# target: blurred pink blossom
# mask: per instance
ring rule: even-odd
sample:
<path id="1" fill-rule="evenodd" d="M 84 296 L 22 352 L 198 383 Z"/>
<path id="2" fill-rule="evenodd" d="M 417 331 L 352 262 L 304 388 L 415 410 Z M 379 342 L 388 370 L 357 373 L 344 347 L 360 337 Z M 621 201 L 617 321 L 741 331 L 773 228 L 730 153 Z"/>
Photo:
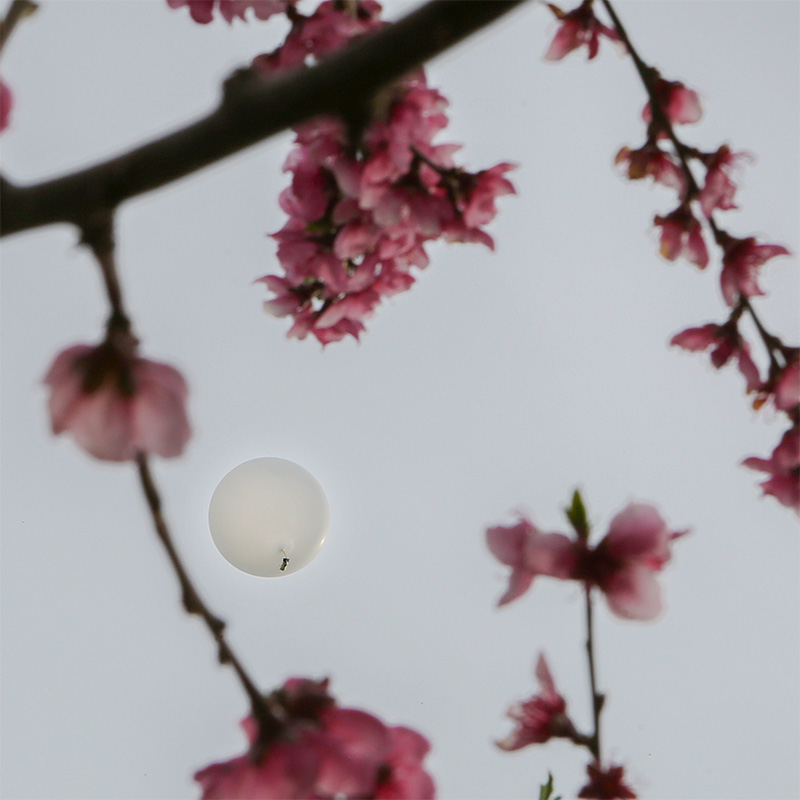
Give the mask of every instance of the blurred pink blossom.
<path id="1" fill-rule="evenodd" d="M 595 800 L 634 800 L 637 796 L 623 781 L 624 767 L 617 765 L 610 765 L 607 769 L 603 769 L 599 764 L 587 764 L 587 771 L 590 781 L 579 791 L 578 798 L 591 798 Z"/>
<path id="2" fill-rule="evenodd" d="M 599 43 L 601 34 L 612 41 L 621 42 L 617 31 L 602 24 L 596 17 L 593 10 L 593 0 L 583 0 L 582 4 L 569 12 L 564 12 L 557 6 L 551 3 L 546 3 L 550 9 L 560 22 L 559 28 L 545 55 L 545 60 L 556 61 L 561 59 L 574 50 L 586 44 L 588 52 L 588 59 L 593 59 L 599 51 Z"/>
<path id="3" fill-rule="evenodd" d="M 512 568 L 508 589 L 498 601 L 499 606 L 507 604 L 527 591 L 536 575 L 543 575 L 563 579 L 572 578 L 577 560 L 577 554 L 574 543 L 562 533 L 542 533 L 525 517 L 520 515 L 519 523 L 511 526 L 496 526 L 488 529 L 486 533 L 487 542 L 490 552 L 502 563 Z"/>
<path id="4" fill-rule="evenodd" d="M 188 6 L 191 18 L 197 23 L 206 24 L 211 22 L 214 17 L 214 11 L 218 10 L 222 17 L 230 24 L 235 17 L 246 21 L 246 12 L 251 8 L 255 17 L 260 20 L 265 20 L 277 13 L 284 12 L 288 6 L 294 4 L 297 0 L 167 0 L 168 5 L 172 8 L 178 8 Z"/>
<path id="5" fill-rule="evenodd" d="M 732 358 L 736 358 L 740 371 L 747 380 L 747 392 L 758 392 L 763 388 L 758 368 L 751 356 L 749 344 L 742 338 L 736 325 L 729 323 L 722 325 L 710 323 L 700 327 L 686 329 L 672 337 L 670 344 L 694 352 L 711 349 L 711 361 L 714 367 L 718 369 L 725 365 Z"/>
<path id="6" fill-rule="evenodd" d="M 795 356 L 779 374 L 774 386 L 773 392 L 776 409 L 786 412 L 793 412 L 800 403 L 800 360 L 799 355 L 795 349 Z"/>
<path id="7" fill-rule="evenodd" d="M 684 124 L 698 122 L 702 115 L 702 110 L 697 93 L 693 90 L 687 89 L 682 82 L 668 81 L 659 77 L 655 84 L 653 91 L 659 104 L 670 123 L 675 124 Z M 642 116 L 645 122 L 649 124 L 652 120 L 652 111 L 649 101 L 643 109 Z"/>
<path id="8" fill-rule="evenodd" d="M 747 297 L 765 294 L 758 285 L 758 271 L 765 262 L 778 255 L 789 255 L 789 250 L 781 245 L 757 244 L 755 237 L 740 239 L 723 234 L 723 267 L 720 278 L 723 297 L 729 306 L 734 306 L 741 294 Z"/>
<path id="9" fill-rule="evenodd" d="M 677 164 L 669 154 L 661 150 L 656 143 L 648 143 L 635 151 L 625 146 L 619 151 L 615 159 L 616 164 L 624 167 L 628 178 L 634 180 L 650 177 L 655 181 L 676 190 L 680 199 L 683 200 L 686 194 L 687 180 L 682 168 Z"/>
<path id="10" fill-rule="evenodd" d="M 705 165 L 707 169 L 704 185 L 699 196 L 700 205 L 704 215 L 709 218 L 715 209 L 728 210 L 738 208 L 732 201 L 737 188 L 730 177 L 741 160 L 753 157 L 744 152 L 733 153 L 727 145 L 722 145 L 716 152 L 703 159 Z"/>
<path id="11" fill-rule="evenodd" d="M 709 258 L 700 223 L 693 215 L 687 205 L 683 204 L 665 217 L 657 215 L 654 221 L 655 225 L 661 228 L 661 241 L 660 252 L 664 258 L 673 261 L 682 256 L 702 269 L 707 266 Z"/>
<path id="12" fill-rule="evenodd" d="M 191 434 L 186 412 L 187 387 L 183 377 L 173 367 L 136 356 L 132 336 L 129 344 L 109 340 L 97 346 L 75 345 L 63 351 L 56 357 L 43 382 L 50 387 L 49 409 L 53 433 L 70 432 L 78 445 L 99 459 L 117 461 L 134 459 L 139 452 L 174 457 L 182 453 Z"/>
<path id="13" fill-rule="evenodd" d="M 651 620 L 661 612 L 661 593 L 655 575 L 670 559 L 670 546 L 672 541 L 686 532 L 671 532 L 653 506 L 637 503 L 628 506 L 612 519 L 607 536 L 595 547 L 591 547 L 582 539 L 572 539 L 561 533 L 542 534 L 525 516 L 515 525 L 490 527 L 486 533 L 488 547 L 494 556 L 512 569 L 508 588 L 497 604 L 503 605 L 526 593 L 536 575 L 548 576 L 564 580 L 576 580 L 599 588 L 604 594 L 611 610 L 619 616 L 630 619 Z"/>
<path id="14" fill-rule="evenodd" d="M 783 505 L 793 509 L 800 515 L 800 427 L 796 424 L 785 433 L 769 459 L 765 459 L 754 457 L 747 458 L 741 463 L 746 467 L 767 473 L 769 477 L 761 485 L 764 494 L 773 496 Z"/>
<path id="15" fill-rule="evenodd" d="M 576 730 L 566 714 L 566 702 L 557 690 L 543 654 L 538 657 L 535 673 L 541 687 L 540 693 L 523 702 L 515 704 L 507 714 L 517 725 L 516 729 L 502 741 L 497 742 L 497 746 L 506 751 L 513 751 L 531 744 L 543 743 L 554 737 L 572 735 Z"/>
<path id="16" fill-rule="evenodd" d="M 370 713 L 338 707 L 327 691 L 328 682 L 293 678 L 265 699 L 276 717 L 282 721 L 282 731 L 266 741 L 259 740 L 257 723 L 250 716 L 242 723 L 251 747 L 245 755 L 211 765 L 197 772 L 195 778 L 203 789 L 202 800 L 225 800 L 307 798 L 317 800 L 321 798 L 379 798 L 383 800 L 433 800 L 435 793 L 433 781 L 421 765 L 429 749 L 428 741 L 413 730 L 403 727 L 388 727 Z"/>

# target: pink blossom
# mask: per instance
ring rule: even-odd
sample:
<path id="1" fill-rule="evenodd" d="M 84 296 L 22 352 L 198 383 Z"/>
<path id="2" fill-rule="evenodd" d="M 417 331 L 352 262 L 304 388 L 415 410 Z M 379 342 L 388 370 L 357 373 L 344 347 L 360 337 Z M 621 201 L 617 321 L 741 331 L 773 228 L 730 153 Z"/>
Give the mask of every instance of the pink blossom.
<path id="1" fill-rule="evenodd" d="M 580 581 L 589 586 L 597 586 L 604 594 L 611 610 L 619 616 L 630 619 L 648 620 L 657 617 L 661 610 L 660 588 L 654 575 L 670 560 L 670 543 L 686 532 L 671 532 L 656 510 L 650 505 L 635 503 L 628 506 L 613 518 L 606 536 L 596 547 L 590 547 L 583 538 L 572 539 L 561 533 L 542 534 L 525 516 L 514 526 L 496 526 L 487 530 L 487 543 L 493 555 L 512 569 L 508 588 L 497 604 L 501 606 L 523 595 L 537 575 Z"/>
<path id="2" fill-rule="evenodd" d="M 632 800 L 638 796 L 623 782 L 623 767 L 618 765 L 610 765 L 607 769 L 603 769 L 598 763 L 586 765 L 589 781 L 580 791 L 578 795 L 579 798 L 592 798 L 596 800 Z"/>
<path id="3" fill-rule="evenodd" d="M 742 159 L 751 158 L 750 154 L 742 152 L 733 153 L 727 145 L 722 145 L 715 153 L 711 154 L 703 159 L 707 171 L 704 185 L 699 195 L 699 199 L 703 213 L 706 217 L 710 217 L 715 209 L 728 210 L 738 208 L 733 202 L 736 187 L 731 178 L 733 171 Z"/>
<path id="4" fill-rule="evenodd" d="M 573 542 L 565 535 L 558 533 L 543 534 L 525 517 L 520 515 L 519 523 L 511 526 L 496 526 L 488 529 L 486 533 L 487 542 L 490 552 L 502 563 L 512 568 L 508 589 L 498 602 L 499 606 L 505 605 L 523 594 L 530 586 L 535 575 L 544 575 L 564 579 L 572 577 L 577 559 L 577 553 Z"/>
<path id="5" fill-rule="evenodd" d="M 747 297 L 765 294 L 758 285 L 758 270 L 767 261 L 776 256 L 789 254 L 788 249 L 779 245 L 757 244 L 755 237 L 739 239 L 725 235 L 723 242 L 723 267 L 720 278 L 723 297 L 729 306 L 734 306 L 741 294 Z"/>
<path id="6" fill-rule="evenodd" d="M 765 459 L 754 457 L 747 458 L 741 463 L 746 467 L 767 473 L 769 477 L 761 485 L 764 494 L 774 496 L 781 504 L 794 509 L 800 515 L 800 428 L 796 424 L 785 433 L 769 459 Z"/>
<path id="7" fill-rule="evenodd" d="M 188 6 L 191 18 L 197 23 L 206 24 L 213 20 L 215 8 L 229 24 L 235 17 L 246 21 L 246 12 L 251 8 L 255 17 L 260 20 L 265 20 L 277 13 L 283 12 L 297 0 L 167 0 L 168 5 L 172 8 L 178 8 Z"/>
<path id="8" fill-rule="evenodd" d="M 415 282 L 410 270 L 428 265 L 425 244 L 436 239 L 494 245 L 484 228 L 496 215 L 496 198 L 515 191 L 504 175 L 513 167 L 506 163 L 472 174 L 453 164 L 457 145 L 434 144 L 433 139 L 447 124 L 445 97 L 427 85 L 424 72 L 419 68 L 384 90 L 377 104 L 380 111 L 364 131 L 357 149 L 350 144 L 345 126 L 334 118 L 317 119 L 296 128 L 296 145 L 283 168 L 292 175 L 291 185 L 280 194 L 280 206 L 290 216 L 281 230 L 272 235 L 278 244 L 277 255 L 283 274 L 260 279 L 274 295 L 264 303 L 269 314 L 293 317 L 288 336 L 303 339 L 311 334 L 324 345 L 351 335 L 357 339 L 382 298 L 407 290 Z M 354 15 L 348 6 L 326 0 L 312 16 L 296 21 L 284 44 L 273 53 L 255 60 L 254 64 L 268 73 L 313 62 L 350 40 L 382 25 L 379 5 L 371 0 L 361 0 Z"/>
<path id="9" fill-rule="evenodd" d="M 627 147 L 623 147 L 616 156 L 615 163 L 626 167 L 627 178 L 635 180 L 651 177 L 656 182 L 677 190 L 678 194 L 681 199 L 685 197 L 687 182 L 684 172 L 668 153 L 662 151 L 656 143 L 648 143 L 635 151 Z"/>
<path id="10" fill-rule="evenodd" d="M 702 111 L 698 96 L 696 92 L 685 87 L 683 83 L 675 81 L 667 81 L 659 77 L 653 88 L 653 92 L 660 106 L 670 123 L 675 124 L 684 124 L 698 122 L 702 115 Z M 643 109 L 642 116 L 645 122 L 649 124 L 652 120 L 652 113 L 649 101 Z"/>
<path id="11" fill-rule="evenodd" d="M 0 132 L 6 129 L 10 122 L 11 113 L 13 106 L 13 96 L 11 91 L 5 83 L 0 80 Z"/>
<path id="12" fill-rule="evenodd" d="M 251 716 L 242 723 L 250 745 L 245 755 L 211 765 L 197 772 L 195 778 L 203 789 L 202 800 L 243 800 L 257 797 L 278 800 L 286 798 L 370 798 L 432 800 L 435 794 L 433 781 L 423 768 L 422 762 L 430 747 L 426 738 L 406 727 L 387 727 L 379 719 L 363 711 L 338 707 L 328 692 L 328 682 L 294 678 L 264 699 L 281 729 L 267 737 L 260 737 L 257 723 Z"/>
<path id="13" fill-rule="evenodd" d="M 528 700 L 514 705 L 507 714 L 517 725 L 516 729 L 502 741 L 497 742 L 497 746 L 506 751 L 513 751 L 531 744 L 543 743 L 554 737 L 571 735 L 574 731 L 574 727 L 566 714 L 566 701 L 557 691 L 543 653 L 538 659 L 535 674 L 541 686 L 541 692 Z"/>
<path id="14" fill-rule="evenodd" d="M 600 36 L 604 35 L 611 41 L 619 42 L 620 38 L 616 30 L 601 24 L 594 14 L 592 0 L 583 0 L 581 5 L 569 12 L 564 12 L 557 6 L 551 3 L 547 4 L 556 17 L 560 20 L 560 26 L 544 57 L 547 60 L 554 61 L 562 59 L 569 53 L 583 45 L 587 45 L 588 59 L 593 59 L 598 54 Z"/>
<path id="15" fill-rule="evenodd" d="M 687 329 L 672 337 L 670 344 L 694 352 L 711 349 L 711 361 L 714 367 L 718 369 L 725 365 L 732 358 L 736 358 L 739 369 L 746 379 L 748 392 L 759 392 L 763 387 L 758 368 L 751 356 L 749 344 L 741 336 L 736 325 L 732 322 L 721 325 L 710 323 L 705 326 Z"/>
<path id="16" fill-rule="evenodd" d="M 181 454 L 190 436 L 190 430 L 185 407 L 187 392 L 186 384 L 179 372 L 169 365 L 148 360 L 135 355 L 135 345 L 131 339 L 110 338 L 98 346 L 76 345 L 64 350 L 56 357 L 44 380 L 50 388 L 49 408 L 53 433 L 58 434 L 68 430 L 80 446 L 95 457 L 106 460 L 119 461 L 134 459 L 139 452 L 155 453 L 164 457 L 174 457 Z"/>
<path id="17" fill-rule="evenodd" d="M 629 505 L 612 519 L 608 533 L 594 549 L 584 549 L 575 577 L 596 585 L 604 594 L 611 610 L 619 616 L 630 619 L 649 620 L 659 616 L 662 606 L 660 588 L 654 574 L 662 569 L 670 559 L 670 542 L 686 532 L 672 532 L 653 506 L 639 503 Z"/>
<path id="18" fill-rule="evenodd" d="M 682 256 L 702 269 L 706 267 L 709 259 L 707 249 L 703 238 L 701 226 L 686 205 L 681 205 L 665 217 L 656 215 L 654 223 L 657 227 L 661 227 L 661 242 L 660 253 L 667 259 L 673 261 Z"/>

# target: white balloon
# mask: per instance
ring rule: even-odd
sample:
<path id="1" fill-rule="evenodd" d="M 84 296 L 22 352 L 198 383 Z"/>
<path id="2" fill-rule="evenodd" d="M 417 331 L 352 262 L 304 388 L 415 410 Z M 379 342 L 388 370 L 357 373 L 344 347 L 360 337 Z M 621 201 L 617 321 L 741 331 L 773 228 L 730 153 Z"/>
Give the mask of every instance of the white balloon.
<path id="1" fill-rule="evenodd" d="M 234 468 L 222 479 L 212 495 L 209 508 L 209 527 L 213 541 L 224 558 L 237 568 L 249 574 L 262 577 L 276 577 L 296 572 L 314 559 L 324 544 L 329 529 L 330 515 L 328 500 L 319 482 L 304 468 L 286 459 L 265 457 L 247 461 Z"/>

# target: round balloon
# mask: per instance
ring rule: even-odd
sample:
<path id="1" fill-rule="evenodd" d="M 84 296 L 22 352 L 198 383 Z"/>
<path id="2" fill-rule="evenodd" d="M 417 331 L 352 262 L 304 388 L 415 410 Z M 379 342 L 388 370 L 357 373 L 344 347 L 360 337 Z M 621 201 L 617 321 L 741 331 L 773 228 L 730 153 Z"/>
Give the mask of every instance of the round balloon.
<path id="1" fill-rule="evenodd" d="M 237 568 L 249 574 L 262 577 L 277 577 L 295 572 L 315 558 L 324 543 L 329 529 L 330 515 L 327 498 L 319 482 L 304 468 L 286 459 L 265 457 L 244 462 L 230 471 L 220 482 L 212 496 L 209 508 L 209 527 L 213 541 L 224 558 Z"/>

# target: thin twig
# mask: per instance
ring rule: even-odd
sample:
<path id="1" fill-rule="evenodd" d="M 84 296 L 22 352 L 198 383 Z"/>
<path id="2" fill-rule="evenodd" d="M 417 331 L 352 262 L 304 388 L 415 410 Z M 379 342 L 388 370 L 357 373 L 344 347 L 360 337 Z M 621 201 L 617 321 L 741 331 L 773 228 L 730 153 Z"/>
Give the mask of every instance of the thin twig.
<path id="1" fill-rule="evenodd" d="M 83 225 L 95 215 L 115 210 L 124 201 L 182 178 L 261 141 L 293 125 L 322 114 L 333 114 L 349 120 L 363 115 L 376 93 L 424 62 L 441 53 L 515 8 L 525 0 L 433 0 L 397 22 L 378 30 L 325 59 L 320 65 L 266 81 L 252 70 L 241 70 L 226 82 L 222 100 L 214 111 L 196 122 L 107 161 L 43 183 L 20 188 L 4 178 L 0 184 L 0 203 L 4 211 L 0 220 L 0 236 L 59 222 Z"/>
<path id="2" fill-rule="evenodd" d="M 603 694 L 598 693 L 597 688 L 594 653 L 593 607 L 591 594 L 592 588 L 587 582 L 584 586 L 587 629 L 586 647 L 592 698 L 593 724 L 594 729 L 590 741 L 587 745 L 593 754 L 597 763 L 601 763 L 600 716 L 604 700 Z"/>
<path id="3" fill-rule="evenodd" d="M 5 17 L 0 22 L 0 54 L 5 47 L 12 33 L 17 25 L 20 21 L 34 12 L 38 7 L 36 3 L 31 0 L 13 0 Z"/>
<path id="4" fill-rule="evenodd" d="M 643 61 L 634 47 L 625 28 L 609 0 L 601 0 L 616 30 L 629 52 L 649 98 L 652 117 L 658 128 L 666 132 L 675 150 L 688 184 L 690 198 L 699 195 L 700 188 L 692 172 L 687 155 L 689 148 L 679 139 L 654 90 L 656 71 Z M 775 354 L 776 350 L 782 353 L 780 339 L 767 331 L 758 317 L 750 300 L 740 294 L 744 306 L 753 321 L 766 349 L 772 369 L 780 369 Z M 707 222 L 714 236 L 715 242 L 719 245 L 725 235 L 710 215 Z"/>
<path id="5" fill-rule="evenodd" d="M 137 453 L 137 461 L 138 471 L 142 487 L 156 532 L 165 549 L 178 578 L 181 587 L 183 605 L 187 613 L 200 615 L 217 643 L 220 663 L 232 665 L 250 700 L 252 711 L 259 724 L 259 731 L 261 738 L 268 738 L 278 733 L 282 726 L 278 719 L 274 716 L 265 700 L 228 643 L 224 635 L 225 623 L 210 611 L 197 592 L 173 544 L 168 527 L 162 513 L 161 500 L 150 471 L 147 457 L 142 453 Z"/>

